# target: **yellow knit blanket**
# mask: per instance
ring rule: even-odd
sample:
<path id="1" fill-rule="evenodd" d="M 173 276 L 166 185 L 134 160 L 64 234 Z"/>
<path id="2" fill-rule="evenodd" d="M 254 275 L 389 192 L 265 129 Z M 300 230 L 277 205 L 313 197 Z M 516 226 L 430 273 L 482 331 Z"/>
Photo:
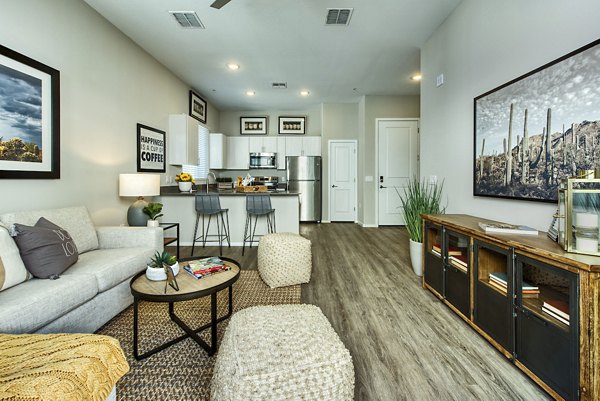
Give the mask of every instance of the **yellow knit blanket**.
<path id="1" fill-rule="evenodd" d="M 91 334 L 52 334 L 46 335 L 38 334 L 14 335 L 0 334 L 0 400 L 23 401 L 52 400 L 73 401 L 93 400 L 104 401 L 118 380 L 130 369 L 117 339 L 111 337 Z"/>

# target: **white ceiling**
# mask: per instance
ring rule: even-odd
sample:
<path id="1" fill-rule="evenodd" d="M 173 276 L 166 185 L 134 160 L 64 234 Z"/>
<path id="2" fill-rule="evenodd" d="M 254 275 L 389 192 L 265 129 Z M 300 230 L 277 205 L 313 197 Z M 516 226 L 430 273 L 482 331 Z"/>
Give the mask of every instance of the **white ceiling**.
<path id="1" fill-rule="evenodd" d="M 410 80 L 410 76 L 419 71 L 421 46 L 457 5 L 461 0 L 232 0 L 220 10 L 209 7 L 213 0 L 84 0 L 92 7 L 220 110 L 301 110 L 314 107 L 323 102 L 355 102 L 361 95 L 415 95 L 419 93 L 419 84 Z M 167 11 L 195 11 L 206 28 L 197 30 L 181 28 Z M 325 26 L 327 8 L 355 8 L 348 26 Z M 288 89 L 270 88 L 272 81 L 287 81 Z M 229 71 L 226 66 L 230 61 L 242 66 L 238 71 Z M 304 98 L 298 93 L 303 89 L 310 90 L 310 95 Z M 253 98 L 245 95 L 246 90 L 256 90 Z"/>

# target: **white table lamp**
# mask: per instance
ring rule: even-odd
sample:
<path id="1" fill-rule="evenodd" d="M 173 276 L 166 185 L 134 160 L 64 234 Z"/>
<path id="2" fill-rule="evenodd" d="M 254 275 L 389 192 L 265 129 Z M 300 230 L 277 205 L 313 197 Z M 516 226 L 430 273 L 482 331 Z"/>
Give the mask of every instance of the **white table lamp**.
<path id="1" fill-rule="evenodd" d="M 127 221 L 130 226 L 146 226 L 149 218 L 142 210 L 149 204 L 144 200 L 144 196 L 155 196 L 160 195 L 160 175 L 156 174 L 119 174 L 119 195 L 122 197 L 135 197 L 139 198 L 129 207 L 127 214 Z"/>

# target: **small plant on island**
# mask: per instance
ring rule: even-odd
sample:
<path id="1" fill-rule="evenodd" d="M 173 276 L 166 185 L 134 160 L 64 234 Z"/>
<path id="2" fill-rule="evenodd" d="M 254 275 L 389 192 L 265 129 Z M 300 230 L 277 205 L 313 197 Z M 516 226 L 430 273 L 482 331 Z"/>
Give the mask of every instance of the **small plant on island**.
<path id="1" fill-rule="evenodd" d="M 175 181 L 178 182 L 190 182 L 194 183 L 195 182 L 191 174 L 187 173 L 180 173 L 175 176 Z"/>
<path id="2" fill-rule="evenodd" d="M 163 215 L 161 212 L 163 207 L 163 203 L 150 203 L 145 207 L 143 208 L 143 212 L 150 217 L 151 220 L 155 220 Z"/>
<path id="3" fill-rule="evenodd" d="M 151 259 L 150 267 L 158 268 L 162 268 L 165 264 L 171 266 L 177 262 L 177 260 L 175 256 L 169 254 L 168 252 L 164 251 L 162 253 L 157 251 Z"/>

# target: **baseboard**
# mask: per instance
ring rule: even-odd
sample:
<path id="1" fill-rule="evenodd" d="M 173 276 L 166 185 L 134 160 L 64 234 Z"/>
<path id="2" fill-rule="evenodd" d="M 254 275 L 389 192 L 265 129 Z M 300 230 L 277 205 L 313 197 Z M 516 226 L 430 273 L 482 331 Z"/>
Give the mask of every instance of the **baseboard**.
<path id="1" fill-rule="evenodd" d="M 378 228 L 379 226 L 375 224 L 366 224 L 360 221 L 357 221 L 357 224 L 364 228 Z"/>
<path id="2" fill-rule="evenodd" d="M 331 221 L 327 220 L 322 220 L 321 223 L 331 223 Z"/>

